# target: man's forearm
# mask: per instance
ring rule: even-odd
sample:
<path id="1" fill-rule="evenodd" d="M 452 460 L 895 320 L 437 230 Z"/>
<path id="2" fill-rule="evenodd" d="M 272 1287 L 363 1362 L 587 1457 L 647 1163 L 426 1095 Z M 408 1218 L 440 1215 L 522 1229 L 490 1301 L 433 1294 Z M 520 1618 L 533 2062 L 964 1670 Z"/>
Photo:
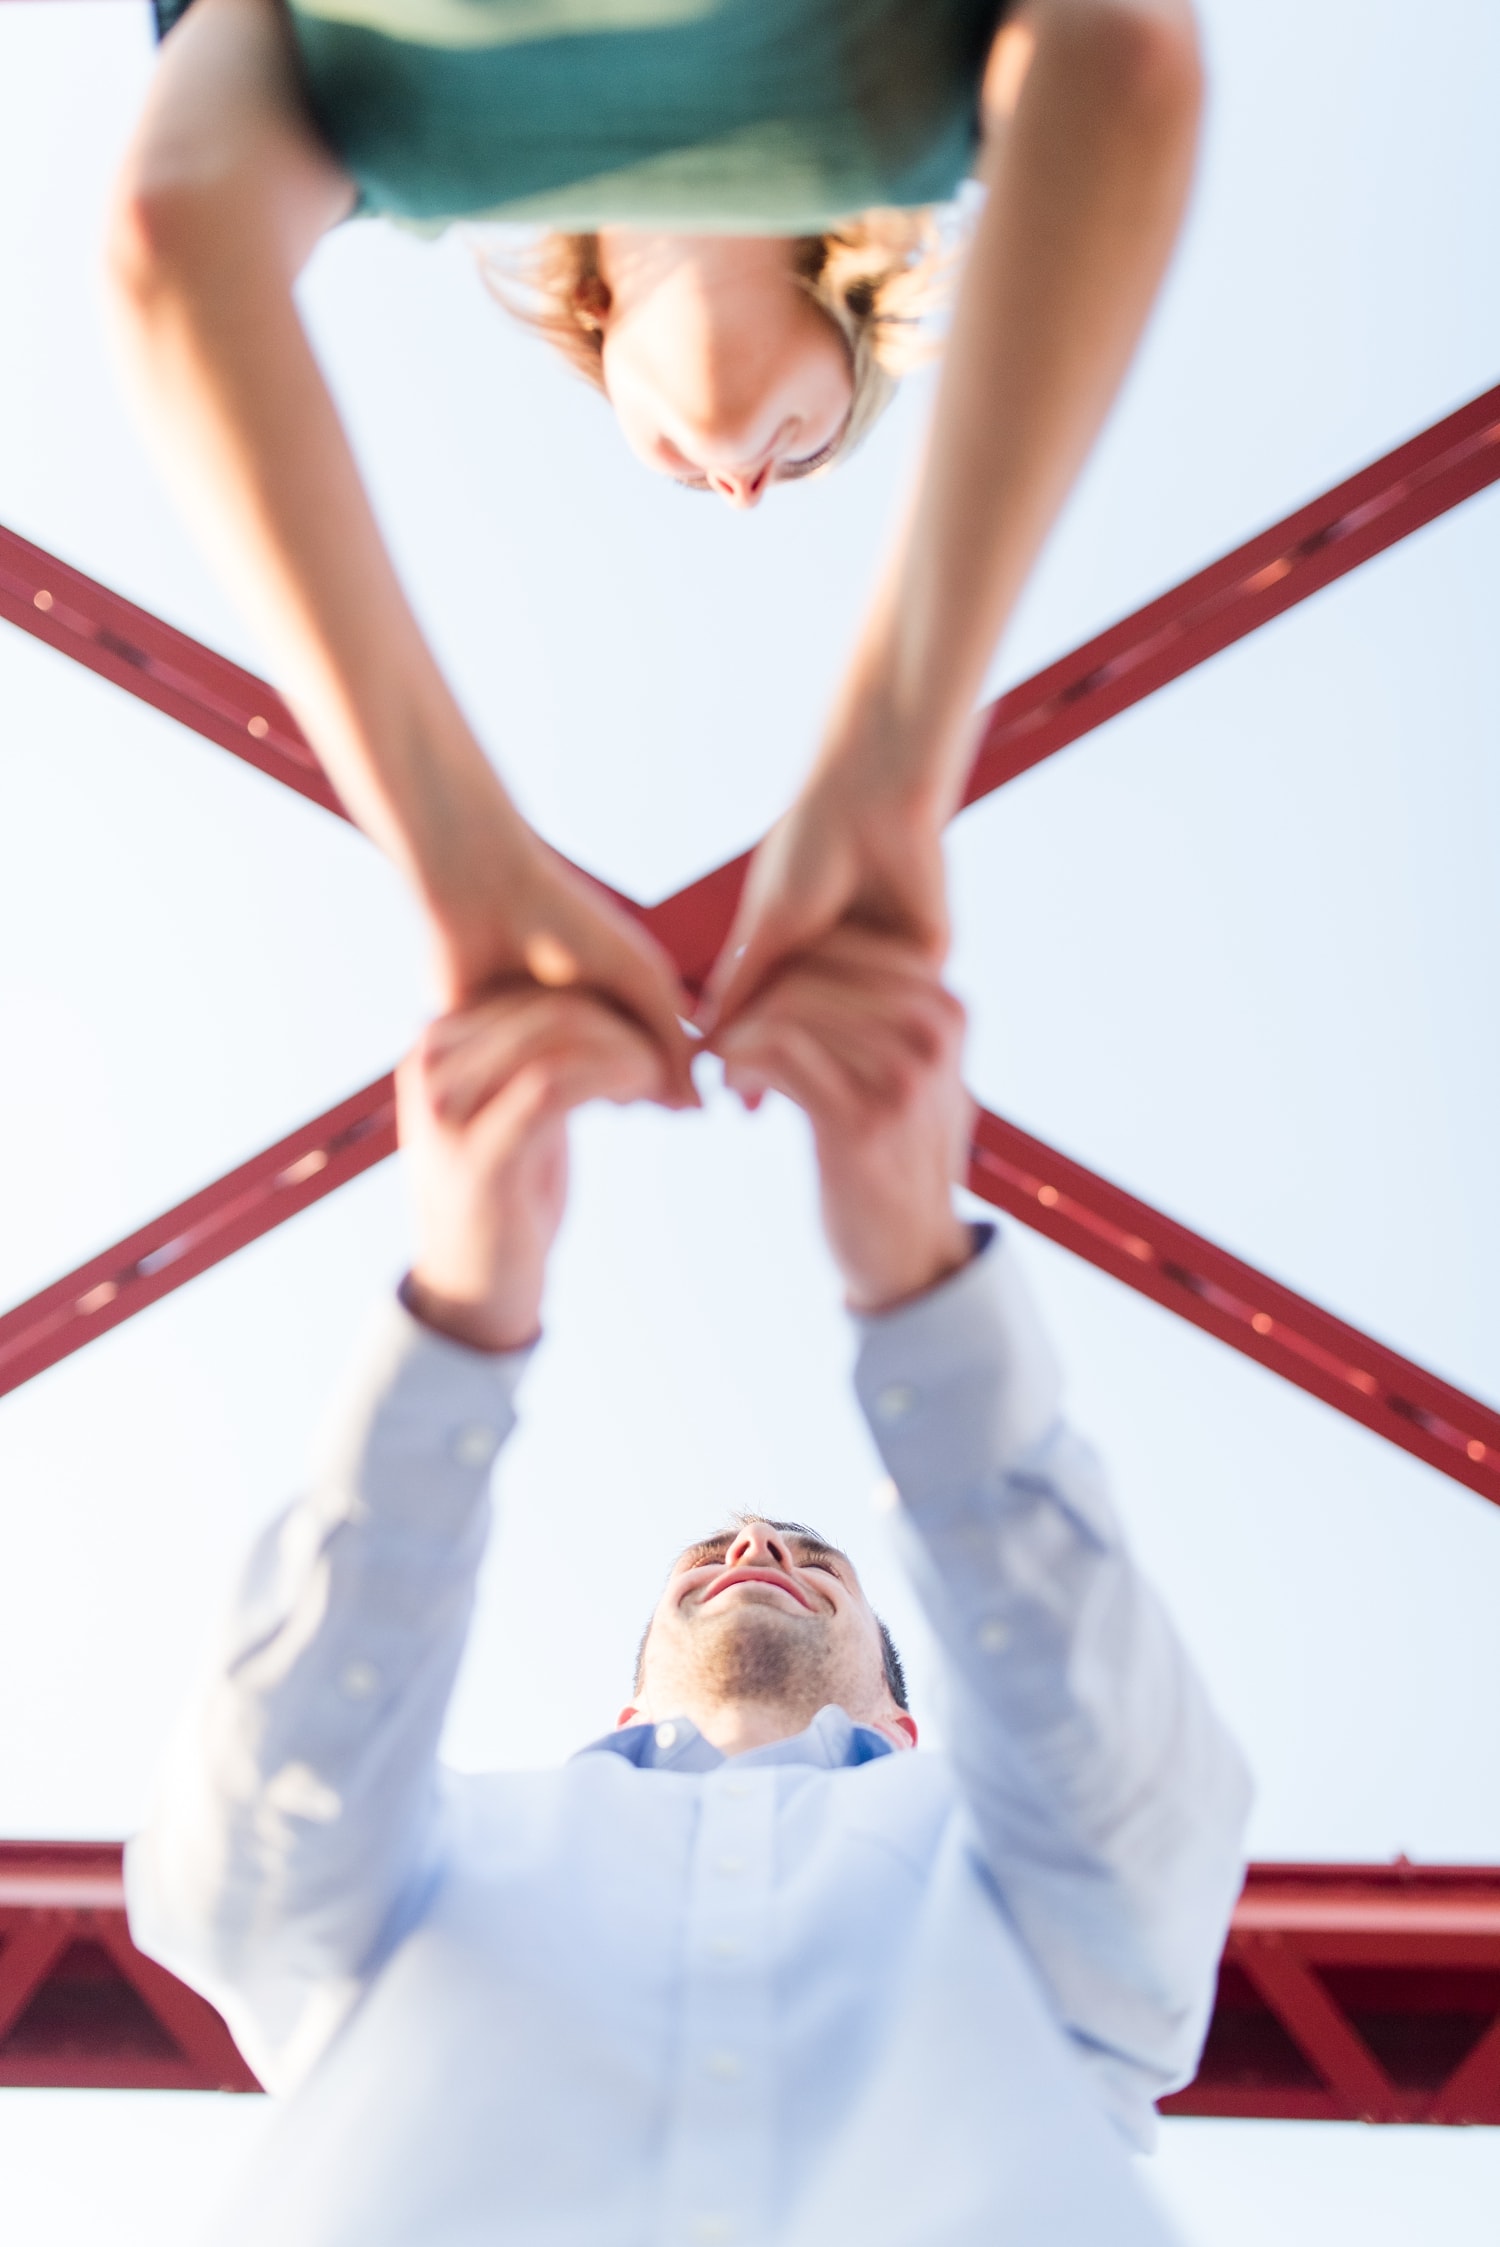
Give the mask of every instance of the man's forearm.
<path id="1" fill-rule="evenodd" d="M 1191 2069 L 1207 2014 L 1222 1937 L 1237 1888 L 1248 1790 L 1244 1770 L 1157 1598 L 1132 1562 L 1095 1458 L 1060 1418 L 1060 1377 L 1006 1243 L 995 1240 L 965 1271 L 916 1305 L 864 1324 L 857 1379 L 861 1400 L 894 1484 L 900 1533 L 923 1605 L 941 1645 L 950 1688 L 950 1746 L 993 1877 L 1069 2025 L 1087 2044 L 1116 2056 L 1129 2128 L 1147 2127 L 1150 2100 Z"/>
<path id="2" fill-rule="evenodd" d="M 391 1935 L 436 1843 L 436 1747 L 466 1634 L 488 1523 L 487 1489 L 494 1456 L 513 1424 L 512 1395 L 525 1359 L 482 1356 L 432 1336 L 393 1304 L 366 1354 L 355 1389 L 333 1423 L 308 1494 L 271 1526 L 245 1573 L 220 1661 L 176 1741 L 151 1819 L 128 1850 L 127 1879 L 134 1939 L 218 2003 L 262 2080 L 284 2089 L 305 2070 Z"/>

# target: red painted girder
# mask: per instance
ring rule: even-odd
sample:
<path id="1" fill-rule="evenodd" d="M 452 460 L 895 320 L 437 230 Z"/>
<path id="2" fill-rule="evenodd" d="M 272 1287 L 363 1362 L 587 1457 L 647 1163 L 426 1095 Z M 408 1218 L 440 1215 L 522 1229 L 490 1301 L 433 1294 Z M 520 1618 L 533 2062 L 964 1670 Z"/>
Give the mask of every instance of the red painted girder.
<path id="1" fill-rule="evenodd" d="M 0 1842 L 0 2086 L 252 2091 L 259 2088 L 216 2011 L 194 1992 L 133 1947 L 126 1924 L 119 1844 Z"/>
<path id="2" fill-rule="evenodd" d="M 0 615 L 330 811 L 346 816 L 331 785 L 280 696 L 265 682 L 12 532 L 0 526 Z"/>
<path id="3" fill-rule="evenodd" d="M 1500 2122 L 1500 1868 L 1411 1866 L 1252 1865 L 1223 1954 L 1218 1995 L 1202 2066 L 1195 2084 L 1163 2103 L 1166 2113 L 1443 2123 Z M 132 1948 L 125 1922 L 120 1847 L 116 1844 L 0 1842 L 0 2083 L 255 2090 L 255 2082 L 212 2009 Z"/>
<path id="4" fill-rule="evenodd" d="M 995 1115 L 980 1111 L 968 1182 L 973 1192 L 1233 1348 L 1490 1500 L 1500 1505 L 1500 1414 Z"/>
<path id="5" fill-rule="evenodd" d="M 973 803 L 1500 479 L 1500 386 L 1494 387 L 1007 693 L 977 719 L 977 749 L 963 803 Z M 275 689 L 13 533 L 0 529 L 0 614 L 341 816 L 343 807 Z M 712 925 L 725 929 L 748 857 L 741 857 L 651 910 L 665 929 L 680 922 L 701 934 L 700 905 L 712 899 Z M 699 942 L 686 954 L 668 939 L 690 983 L 700 983 L 712 959 Z"/>
<path id="6" fill-rule="evenodd" d="M 1225 1946 L 1213 2019 L 1198 2078 L 1162 2105 L 1166 2113 L 1419 2123 L 1500 2123 L 1500 1868 L 1413 1866 L 1400 1861 L 1391 1866 L 1267 1865 L 1252 1867 Z"/>
<path id="7" fill-rule="evenodd" d="M 1500 387 L 1495 388 L 1007 696 L 989 712 L 967 801 L 997 786 L 1500 476 Z M 1498 1496 L 1496 1414 L 998 1119 L 985 1117 L 971 1181 L 977 1190 L 1126 1282 L 1493 1500 Z M 373 1145 L 297 1198 L 281 1184 L 293 1145 L 310 1158 L 326 1152 L 332 1119 L 324 1117 L 0 1319 L 0 1395 L 245 1243 L 390 1149 Z M 284 709 L 271 732 L 269 688 L 25 543 L 2 534 L 30 575 L 11 578 L 6 614 L 333 809 L 337 801 L 305 786 L 311 754 Z M 700 983 L 727 932 L 748 858 L 740 857 L 642 914 L 693 984 Z M 1036 1192 L 1064 1177 L 1057 1204 L 1038 1202 Z M 65 589 L 64 618 L 43 576 Z M 158 656 L 146 645 L 152 631 L 163 635 Z"/>
<path id="8" fill-rule="evenodd" d="M 1009 692 L 986 712 L 964 802 L 973 802 L 1081 737 L 1500 479 L 1500 386 L 1494 387 Z"/>
<path id="9" fill-rule="evenodd" d="M 387 1075 L 307 1124 L 0 1317 L 0 1395 L 9 1392 L 395 1152 L 394 1080 Z"/>
<path id="10" fill-rule="evenodd" d="M 1500 1415 L 997 1116 L 979 1111 L 969 1179 L 971 1190 L 1066 1248 L 1495 1503 L 1500 1503 Z M 0 1395 L 26 1381 L 394 1151 L 394 1093 L 387 1076 L 0 1318 Z"/>
<path id="11" fill-rule="evenodd" d="M 977 752 L 962 802 L 967 807 L 1500 479 L 1500 390 L 1497 386 L 1005 694 L 980 715 Z M 644 914 L 694 990 L 701 986 L 728 931 L 748 863 L 748 853 L 717 868 Z"/>

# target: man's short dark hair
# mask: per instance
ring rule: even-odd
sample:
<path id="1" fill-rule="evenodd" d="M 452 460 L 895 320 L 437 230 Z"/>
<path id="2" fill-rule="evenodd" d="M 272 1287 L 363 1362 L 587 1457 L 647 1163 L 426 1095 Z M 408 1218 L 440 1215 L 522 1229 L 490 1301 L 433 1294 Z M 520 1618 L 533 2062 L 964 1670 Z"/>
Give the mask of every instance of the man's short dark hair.
<path id="1" fill-rule="evenodd" d="M 909 1701 L 903 1662 L 888 1627 L 881 1617 L 875 1616 L 880 1639 L 885 1683 L 895 1705 L 903 1712 L 909 1712 Z M 779 1520 L 754 1514 L 742 1513 L 731 1517 L 734 1529 L 756 1521 L 783 1535 L 797 1538 L 847 1558 L 837 1546 L 806 1524 Z M 649 1618 L 637 1649 L 633 1688 L 638 1694 L 642 1683 L 645 1656 L 652 1625 Z M 713 1542 L 712 1537 L 701 1542 Z"/>

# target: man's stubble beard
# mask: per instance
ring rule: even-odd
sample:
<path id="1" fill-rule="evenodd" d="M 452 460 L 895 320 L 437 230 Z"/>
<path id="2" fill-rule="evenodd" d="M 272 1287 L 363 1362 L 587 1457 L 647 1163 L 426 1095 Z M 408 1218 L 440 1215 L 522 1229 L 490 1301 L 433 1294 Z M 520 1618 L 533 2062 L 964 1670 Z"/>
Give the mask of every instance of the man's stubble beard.
<path id="1" fill-rule="evenodd" d="M 704 1634 L 695 1648 L 700 1682 L 710 1697 L 723 1703 L 746 1702 L 805 1708 L 811 1715 L 839 1695 L 824 1635 L 783 1613 L 748 1605 L 700 1624 Z"/>

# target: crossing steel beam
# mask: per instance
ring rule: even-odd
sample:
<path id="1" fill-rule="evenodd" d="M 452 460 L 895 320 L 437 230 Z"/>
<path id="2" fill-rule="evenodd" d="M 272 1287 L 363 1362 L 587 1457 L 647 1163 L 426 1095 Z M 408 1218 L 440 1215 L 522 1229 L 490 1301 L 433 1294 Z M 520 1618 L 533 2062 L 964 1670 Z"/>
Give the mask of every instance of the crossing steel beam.
<path id="1" fill-rule="evenodd" d="M 393 1153 L 396 1145 L 394 1081 L 388 1074 L 284 1138 L 0 1317 L 0 1395 L 4 1395 L 197 1276 Z"/>
<path id="2" fill-rule="evenodd" d="M 1008 693 L 982 714 L 966 804 L 978 800 L 1500 478 L 1500 386 L 1495 387 Z M 1500 1415 L 996 1116 L 982 1113 L 970 1168 L 972 1190 L 1162 1305 L 1492 1501 L 1500 1504 Z M 394 1148 L 392 1087 L 385 1077 L 0 1317 L 0 1395 L 29 1379 L 380 1160 Z M 0 614 L 329 810 L 343 810 L 284 702 L 263 682 L 16 535 L 0 529 Z M 623 898 L 671 951 L 690 987 L 701 985 L 731 922 L 749 856 L 741 856 L 650 909 Z"/>
<path id="3" fill-rule="evenodd" d="M 1421 2124 L 1500 2124 L 1500 1868 L 1415 1866 L 1398 1859 L 1394 1865 L 1252 1865 L 1221 1961 L 1215 2008 L 1198 2075 L 1192 2085 L 1162 2103 L 1165 2114 Z"/>
<path id="4" fill-rule="evenodd" d="M 1500 1414 L 995 1115 L 981 1110 L 971 1154 L 970 1189 L 1092 1264 L 1491 1501 L 1500 1505 Z M 20 1385 L 391 1154 L 395 1149 L 394 1087 L 387 1075 L 0 1318 L 0 1395 Z"/>
<path id="5" fill-rule="evenodd" d="M 1393 1866 L 1252 1866 L 1223 1955 L 1211 2030 L 1195 2083 L 1163 2104 L 1167 2113 L 1438 2124 L 1500 2123 L 1500 1868 Z M 979 718 L 966 805 L 1030 769 L 1500 479 L 1500 387 L 1484 394 L 1005 694 Z M 1007 1122 L 982 1113 L 971 1155 L 972 1190 L 1128 1285 L 1494 1502 L 1500 1502 L 1500 1416 Z M 117 1844 L 0 1842 L 0 2084 L 258 2089 L 216 2012 L 131 1945 Z M 382 1077 L 0 1318 L 0 1394 L 19 1385 L 381 1160 L 394 1148 L 393 1082 Z M 340 801 L 283 701 L 265 682 L 12 532 L 0 528 L 0 616 L 340 817 Z M 727 932 L 748 860 L 740 857 L 642 914 L 697 988 Z"/>
<path id="6" fill-rule="evenodd" d="M 1500 1505 L 1500 1414 L 999 1117 L 981 1110 L 970 1161 L 970 1190 L 1105 1272 L 1487 1499 Z"/>
<path id="7" fill-rule="evenodd" d="M 1438 2124 L 1500 2124 L 1500 1868 L 1393 1865 L 1252 1865 L 1223 1952 L 1213 2017 L 1197 2079 L 1162 2104 L 1166 2114 Z M 127 1929 L 119 1844 L 0 1842 L 0 2086 L 156 2088 L 256 2091 L 258 2086 L 214 2009 L 134 1948 Z"/>
<path id="8" fill-rule="evenodd" d="M 0 616 L 339 817 L 347 817 L 321 766 L 279 694 L 265 682 L 8 529 L 0 525 Z"/>
<path id="9" fill-rule="evenodd" d="M 254 2091 L 259 2087 L 214 2008 L 133 1946 L 126 1921 L 119 1843 L 0 1842 L 0 2086 Z"/>

